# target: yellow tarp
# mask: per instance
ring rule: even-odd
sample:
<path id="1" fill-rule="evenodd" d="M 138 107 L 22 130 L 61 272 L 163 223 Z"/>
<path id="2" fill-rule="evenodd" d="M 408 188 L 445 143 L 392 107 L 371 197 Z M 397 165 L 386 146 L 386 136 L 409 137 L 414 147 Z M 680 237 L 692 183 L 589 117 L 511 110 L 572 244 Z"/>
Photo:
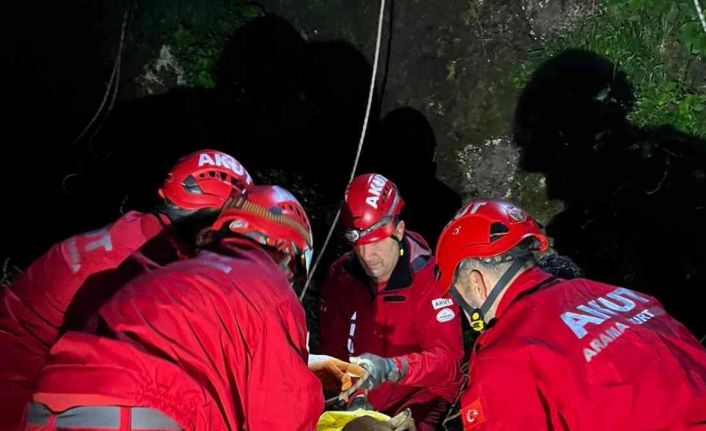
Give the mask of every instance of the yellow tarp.
<path id="1" fill-rule="evenodd" d="M 382 421 L 390 420 L 390 417 L 384 414 L 378 412 L 359 409 L 351 412 L 345 411 L 328 411 L 321 415 L 318 421 L 316 429 L 318 431 L 341 431 L 344 426 L 354 419 L 364 416 L 369 416 Z"/>

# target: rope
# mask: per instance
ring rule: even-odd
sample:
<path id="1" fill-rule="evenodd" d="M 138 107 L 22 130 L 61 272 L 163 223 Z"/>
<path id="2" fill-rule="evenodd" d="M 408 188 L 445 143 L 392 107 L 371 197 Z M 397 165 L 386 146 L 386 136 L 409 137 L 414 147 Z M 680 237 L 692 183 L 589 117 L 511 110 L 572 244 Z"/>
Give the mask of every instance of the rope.
<path id="1" fill-rule="evenodd" d="M 376 44 L 371 80 L 368 97 L 366 111 L 356 154 L 348 183 L 349 184 L 355 176 L 359 161 L 367 129 L 374 92 L 376 78 L 379 60 L 380 48 L 385 7 L 385 0 L 381 0 L 378 20 Z M 299 297 L 300 303 L 304 299 L 319 263 L 328 245 L 336 225 L 340 216 L 340 208 L 339 208 L 329 230 L 321 250 L 318 254 L 313 266 L 308 276 L 303 289 Z"/>
<path id="2" fill-rule="evenodd" d="M 92 118 L 79 135 L 74 140 L 70 146 L 75 146 L 77 142 L 81 140 L 91 128 L 102 112 L 108 99 L 111 94 L 111 88 L 115 86 L 112 93 L 112 99 L 107 112 L 111 110 L 115 101 L 119 84 L 120 68 L 121 61 L 126 28 L 130 7 L 129 5 L 124 13 L 121 28 L 121 33 L 116 58 L 104 96 L 97 110 Z M 92 138 L 97 133 L 100 127 L 92 134 Z"/>
<path id="3" fill-rule="evenodd" d="M 698 15 L 704 32 L 706 32 L 706 19 L 704 15 L 703 11 L 699 2 L 699 0 L 694 0 L 694 2 L 696 9 Z"/>

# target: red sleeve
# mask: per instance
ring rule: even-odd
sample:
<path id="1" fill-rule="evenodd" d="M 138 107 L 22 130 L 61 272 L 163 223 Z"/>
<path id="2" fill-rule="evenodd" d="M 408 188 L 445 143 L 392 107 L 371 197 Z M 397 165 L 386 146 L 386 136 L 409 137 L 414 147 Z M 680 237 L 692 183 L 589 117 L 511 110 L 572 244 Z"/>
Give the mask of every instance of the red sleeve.
<path id="1" fill-rule="evenodd" d="M 528 430 L 548 430 L 547 415 L 540 398 L 534 375 L 520 352 L 518 357 L 511 359 L 498 358 L 472 359 L 469 374 L 469 386 L 462 396 L 460 415 L 465 431 Z"/>
<path id="2" fill-rule="evenodd" d="M 4 287 L 0 295 L 0 381 L 2 398 L 13 398 L 12 394 L 5 394 L 11 386 L 31 391 L 44 363 L 45 356 L 55 341 L 67 310 L 78 290 L 91 275 L 116 268 L 130 255 L 163 230 L 163 225 L 155 215 L 129 212 L 107 227 L 70 238 L 55 245 L 45 254 L 35 261 L 8 286 Z"/>
<path id="3" fill-rule="evenodd" d="M 464 355 L 461 325 L 461 316 L 457 305 L 453 304 L 452 300 L 446 296 L 442 297 L 438 294 L 436 283 L 432 275 L 431 265 L 416 275 L 415 283 L 423 283 L 423 288 L 416 291 L 421 293 L 415 315 L 417 321 L 416 326 L 420 339 L 421 351 L 394 358 L 403 367 L 406 360 L 408 369 L 406 376 L 402 379 L 401 384 L 416 386 L 433 386 L 461 382 L 460 364 Z"/>
<path id="4" fill-rule="evenodd" d="M 340 279 L 336 264 L 334 266 L 322 284 L 320 295 L 319 320 L 319 348 L 317 353 L 329 355 L 348 362 L 349 355 L 348 344 L 348 336 L 350 329 L 346 326 L 347 319 L 340 318 L 347 313 L 343 300 L 340 295 L 343 286 L 338 283 Z"/>

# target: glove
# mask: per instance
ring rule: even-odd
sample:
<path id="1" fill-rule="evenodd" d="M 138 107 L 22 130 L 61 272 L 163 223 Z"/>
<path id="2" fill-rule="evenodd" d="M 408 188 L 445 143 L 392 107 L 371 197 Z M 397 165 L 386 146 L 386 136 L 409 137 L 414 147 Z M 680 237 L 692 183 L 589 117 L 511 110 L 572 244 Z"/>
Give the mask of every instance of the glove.
<path id="1" fill-rule="evenodd" d="M 402 379 L 406 373 L 406 363 L 403 363 L 403 372 L 399 369 L 396 361 L 391 358 L 385 358 L 369 353 L 365 353 L 360 356 L 350 358 L 351 363 L 360 366 L 369 373 L 362 385 L 363 388 L 371 390 L 386 382 L 396 383 Z"/>
<path id="2" fill-rule="evenodd" d="M 327 355 L 309 355 L 308 364 L 309 369 L 318 377 L 326 391 L 340 393 L 349 389 L 352 385 L 352 377 L 360 378 L 365 374 L 365 370 L 359 366 L 349 363 Z"/>

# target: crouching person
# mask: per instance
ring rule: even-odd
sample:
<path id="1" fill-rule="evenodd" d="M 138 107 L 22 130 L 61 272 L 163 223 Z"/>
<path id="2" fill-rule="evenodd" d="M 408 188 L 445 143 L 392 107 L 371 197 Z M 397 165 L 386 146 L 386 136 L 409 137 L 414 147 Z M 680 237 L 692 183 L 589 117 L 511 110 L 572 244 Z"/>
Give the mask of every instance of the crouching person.
<path id="1" fill-rule="evenodd" d="M 58 341 L 52 350 L 26 415 L 26 430 L 204 430 L 313 430 L 323 407 L 322 385 L 307 366 L 305 314 L 290 284 L 295 278 L 306 276 L 312 250 L 311 228 L 306 213 L 294 196 L 278 186 L 255 186 L 249 193 L 235 196 L 227 202 L 214 225 L 201 236 L 201 249 L 194 258 L 175 263 L 130 281 L 98 312 L 99 327 L 94 333 L 69 332 Z"/>

